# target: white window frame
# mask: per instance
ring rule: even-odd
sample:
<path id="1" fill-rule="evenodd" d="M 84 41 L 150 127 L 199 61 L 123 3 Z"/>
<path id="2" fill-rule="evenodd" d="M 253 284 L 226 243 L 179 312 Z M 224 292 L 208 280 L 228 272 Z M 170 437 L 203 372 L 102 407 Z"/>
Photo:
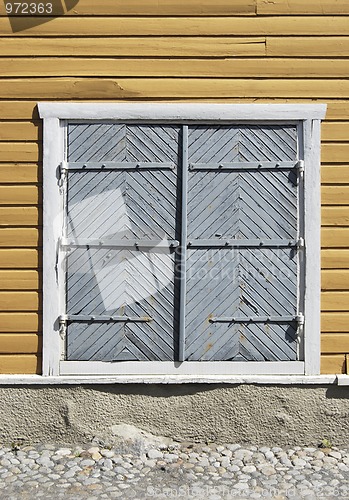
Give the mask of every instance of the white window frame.
<path id="1" fill-rule="evenodd" d="M 194 376 L 204 377 L 218 377 L 271 375 L 292 376 L 317 376 L 320 372 L 320 120 L 325 117 L 326 105 L 320 104 L 200 104 L 124 103 L 120 104 L 60 103 L 43 102 L 38 104 L 39 112 L 44 124 L 43 155 L 43 233 L 43 376 L 115 375 L 120 377 L 147 375 L 156 377 L 157 382 L 169 376 L 184 382 Z M 64 160 L 66 123 L 70 120 L 164 123 L 230 123 L 234 124 L 253 123 L 296 123 L 300 125 L 299 141 L 304 163 L 303 201 L 300 201 L 304 219 L 305 255 L 306 260 L 304 278 L 304 344 L 302 348 L 304 361 L 229 362 L 222 361 L 194 362 L 122 362 L 62 361 L 62 340 L 60 334 L 59 317 L 64 309 L 65 294 L 58 248 L 63 225 L 63 199 L 58 182 L 60 165 Z"/>

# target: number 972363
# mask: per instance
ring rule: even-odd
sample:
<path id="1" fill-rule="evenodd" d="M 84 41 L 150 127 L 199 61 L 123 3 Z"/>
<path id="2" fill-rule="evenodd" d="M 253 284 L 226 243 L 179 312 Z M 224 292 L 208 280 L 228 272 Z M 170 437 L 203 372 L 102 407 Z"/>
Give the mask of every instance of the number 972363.
<path id="1" fill-rule="evenodd" d="M 11 16 L 12 15 L 27 15 L 31 16 L 40 15 L 49 15 L 53 13 L 53 4 L 50 2 L 31 3 L 21 2 L 6 2 L 5 5 L 7 15 Z"/>

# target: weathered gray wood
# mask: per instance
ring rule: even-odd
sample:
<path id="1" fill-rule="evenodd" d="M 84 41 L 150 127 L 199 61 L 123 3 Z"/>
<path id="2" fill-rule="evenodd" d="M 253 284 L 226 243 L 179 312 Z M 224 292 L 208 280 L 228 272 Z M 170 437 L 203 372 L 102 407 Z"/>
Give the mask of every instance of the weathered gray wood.
<path id="1" fill-rule="evenodd" d="M 200 169 L 189 169 L 187 294 L 186 351 L 188 360 L 254 360 L 258 361 L 295 360 L 297 356 L 297 323 L 294 319 L 297 313 L 297 237 L 298 233 L 297 210 L 298 189 L 294 169 L 297 158 L 296 128 L 279 126 L 245 126 L 235 128 L 206 126 L 196 127 L 189 131 L 189 161 L 200 164 Z M 251 162 L 251 169 L 244 163 L 242 170 L 205 168 L 205 163 L 234 162 Z M 288 162 L 282 170 L 272 169 L 255 169 L 258 161 L 273 161 Z M 239 322 L 220 322 L 210 321 L 215 317 L 258 317 L 257 321 Z M 268 316 L 289 318 L 289 321 L 270 322 L 266 320 Z"/>
<path id="2" fill-rule="evenodd" d="M 67 314 L 75 316 L 116 316 L 138 318 L 150 317 L 152 321 L 94 321 L 68 322 L 67 354 L 69 360 L 114 361 L 155 361 L 180 360 L 284 361 L 297 359 L 297 313 L 298 231 L 297 138 L 295 125 L 188 126 L 188 151 L 180 136 L 180 126 L 96 124 L 70 124 L 68 138 L 68 160 L 73 163 L 68 175 L 68 225 L 65 245 L 71 243 L 67 277 Z M 185 286 L 178 295 L 179 280 L 175 278 L 175 264 L 179 263 L 178 257 L 168 245 L 181 238 L 182 247 L 188 233 Z M 180 331 L 179 325 L 179 300 L 185 303 L 186 314 Z M 237 317 L 234 322 L 211 321 L 214 317 Z M 249 317 L 253 320 L 239 322 L 239 317 Z M 185 167 L 185 175 L 181 176 L 180 163 Z M 279 317 L 281 321 L 269 321 L 268 317 Z M 189 177 L 187 190 L 183 180 Z M 221 163 L 227 167 L 212 168 Z"/>
<path id="3" fill-rule="evenodd" d="M 113 161 L 123 162 L 125 169 L 74 169 L 68 172 L 67 218 L 68 222 L 67 237 L 62 243 L 67 247 L 71 243 L 67 259 L 67 317 L 100 316 L 128 316 L 134 318 L 151 317 L 151 321 L 126 321 L 121 325 L 107 320 L 90 322 L 80 321 L 68 322 L 67 335 L 67 360 L 115 361 L 138 360 L 173 360 L 176 347 L 175 330 L 175 303 L 174 256 L 171 247 L 176 245 L 177 189 L 177 168 L 164 170 L 162 166 L 165 162 L 177 165 L 178 155 L 178 127 L 168 126 L 131 126 L 91 124 L 76 124 L 69 127 L 68 144 L 70 161 L 88 162 Z M 144 162 L 140 170 L 134 169 L 134 162 Z M 154 169 L 154 162 L 158 162 L 161 169 Z M 146 162 L 151 164 L 146 169 Z"/>

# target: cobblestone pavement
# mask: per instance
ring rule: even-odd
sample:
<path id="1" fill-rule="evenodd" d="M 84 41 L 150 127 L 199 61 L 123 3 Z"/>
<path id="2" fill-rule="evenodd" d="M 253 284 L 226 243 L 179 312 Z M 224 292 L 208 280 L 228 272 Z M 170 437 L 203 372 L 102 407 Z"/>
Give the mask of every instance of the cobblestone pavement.
<path id="1" fill-rule="evenodd" d="M 175 443 L 164 450 L 154 447 L 143 453 L 131 454 L 116 448 L 104 448 L 97 445 L 65 447 L 44 444 L 0 449 L 0 499 L 57 499 L 61 498 L 76 499 L 82 498 L 92 500 L 122 498 L 144 499 L 151 498 L 172 498 L 214 500 L 273 498 L 278 500 L 293 499 L 349 498 L 349 450 L 333 448 L 323 449 L 312 447 L 303 448 L 297 447 L 292 448 L 243 446 L 237 444 L 219 445 L 187 445 Z"/>

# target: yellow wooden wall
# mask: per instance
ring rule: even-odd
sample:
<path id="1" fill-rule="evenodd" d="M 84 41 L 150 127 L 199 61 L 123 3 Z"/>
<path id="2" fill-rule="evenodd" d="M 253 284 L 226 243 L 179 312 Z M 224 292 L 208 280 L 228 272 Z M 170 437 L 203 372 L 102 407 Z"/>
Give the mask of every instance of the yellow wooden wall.
<path id="1" fill-rule="evenodd" d="M 82 0 L 62 17 L 35 19 L 24 17 L 8 20 L 1 2 L 0 12 L 0 184 L 0 373 L 40 373 L 41 327 L 41 233 L 42 131 L 35 103 L 42 100 L 83 101 L 118 101 L 122 100 L 240 102 L 324 102 L 328 104 L 327 117 L 322 129 L 322 373 L 338 373 L 346 370 L 346 355 L 349 351 L 349 30 L 349 2 L 345 0 Z"/>

